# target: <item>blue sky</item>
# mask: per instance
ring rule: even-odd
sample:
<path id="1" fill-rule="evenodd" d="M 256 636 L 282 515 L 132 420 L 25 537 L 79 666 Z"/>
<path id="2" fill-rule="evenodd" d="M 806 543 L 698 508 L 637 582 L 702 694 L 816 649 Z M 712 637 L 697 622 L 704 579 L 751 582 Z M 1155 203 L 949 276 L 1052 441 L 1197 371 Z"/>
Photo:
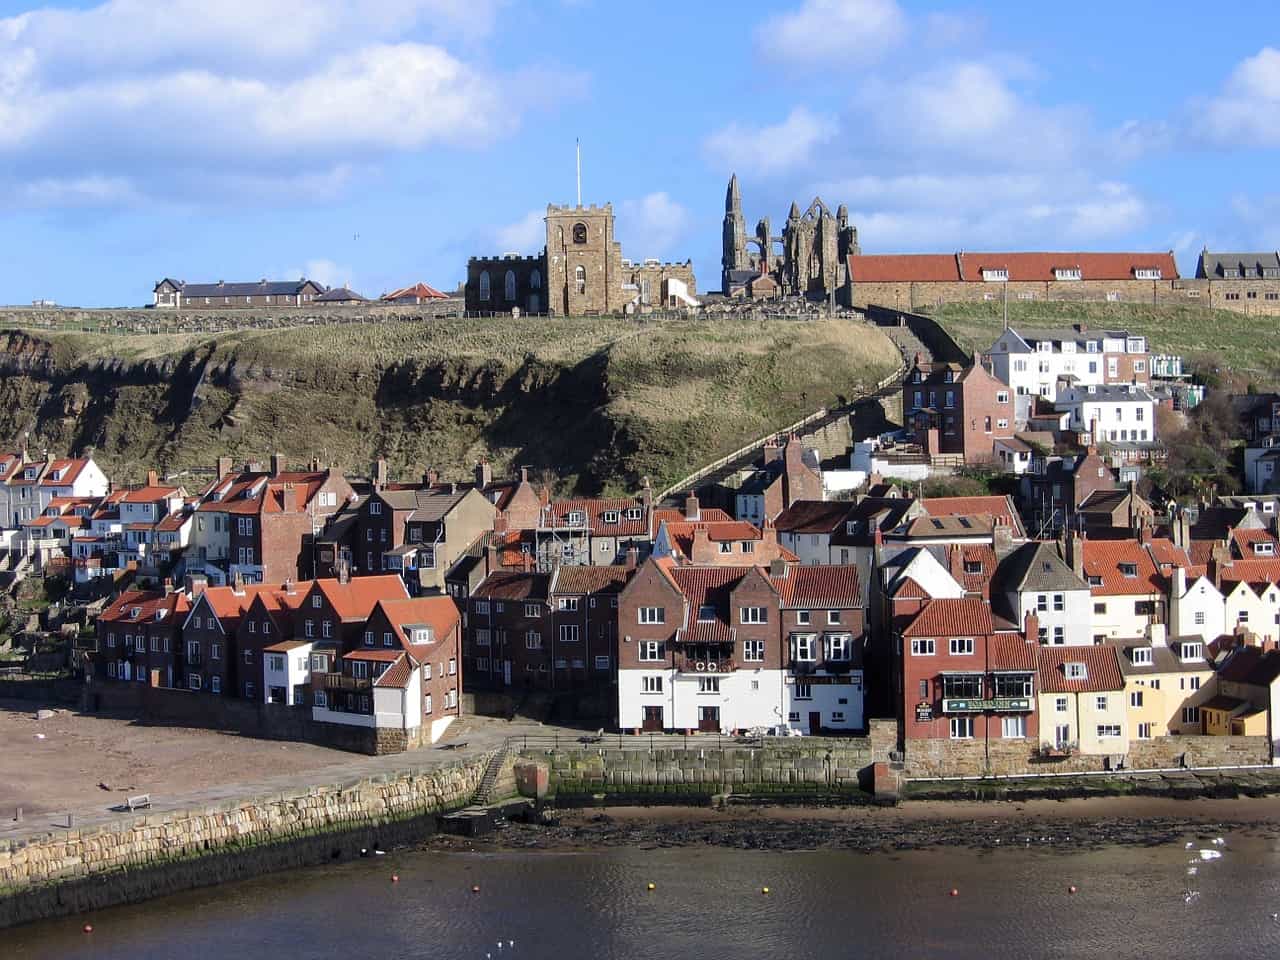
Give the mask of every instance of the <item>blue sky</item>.
<path id="1" fill-rule="evenodd" d="M 443 289 L 457 286 L 468 255 L 537 250 L 544 204 L 574 199 L 574 137 L 582 139 L 584 201 L 614 203 L 625 256 L 694 260 L 701 290 L 718 286 L 723 187 L 731 170 L 740 175 L 748 224 L 767 214 L 778 228 L 792 199 L 848 203 L 866 253 L 1012 249 L 1173 249 L 1187 275 L 1200 248 L 1280 248 L 1280 22 L 1273 3 L 1238 1 L 1227 18 L 1186 2 L 969 3 L 902 0 L 783 0 L 756 6 L 707 0 L 629 4 L 592 0 L 125 0 L 40 7 L 0 0 L 0 303 L 52 298 L 69 305 L 145 304 L 156 279 L 217 280 L 308 275 L 371 295 L 422 279 Z"/>

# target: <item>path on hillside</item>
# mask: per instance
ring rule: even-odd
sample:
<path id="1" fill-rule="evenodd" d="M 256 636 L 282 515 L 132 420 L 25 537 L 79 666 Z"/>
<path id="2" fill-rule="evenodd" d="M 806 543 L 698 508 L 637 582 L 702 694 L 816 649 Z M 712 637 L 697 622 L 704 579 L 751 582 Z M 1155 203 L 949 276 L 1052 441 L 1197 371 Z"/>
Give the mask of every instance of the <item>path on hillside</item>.
<path id="1" fill-rule="evenodd" d="M 874 391 L 848 400 L 839 407 L 816 412 L 817 416 L 795 432 L 803 440 L 823 436 L 831 427 L 847 421 L 856 414 L 858 408 L 900 395 L 902 378 L 917 354 L 926 362 L 932 359 L 931 351 L 905 326 L 884 326 L 876 328 L 885 334 L 898 349 L 902 357 L 902 365 L 885 384 Z M 682 505 L 685 494 L 691 489 L 722 484 L 737 473 L 754 465 L 766 441 L 760 440 L 725 462 L 714 461 L 685 478 L 660 500 L 663 506 L 678 507 Z M 818 445 L 820 456 L 825 460 L 832 459 L 832 455 L 820 441 Z M 787 431 L 780 431 L 775 437 Z"/>

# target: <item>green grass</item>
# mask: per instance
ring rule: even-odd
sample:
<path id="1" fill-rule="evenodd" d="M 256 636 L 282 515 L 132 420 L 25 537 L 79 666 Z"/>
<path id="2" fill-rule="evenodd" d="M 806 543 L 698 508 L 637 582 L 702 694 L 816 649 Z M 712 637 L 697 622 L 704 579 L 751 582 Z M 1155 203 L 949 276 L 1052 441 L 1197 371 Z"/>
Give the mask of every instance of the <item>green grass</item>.
<path id="1" fill-rule="evenodd" d="M 854 321 L 531 319 L 397 321 L 199 334 L 120 335 L 47 331 L 8 335 L 8 352 L 45 356 L 53 361 L 53 374 L 34 367 L 0 379 L 0 436 L 17 434 L 35 422 L 35 435 L 51 449 L 79 449 L 91 443 L 118 480 L 138 479 L 150 464 L 169 469 L 211 466 L 218 455 L 260 459 L 276 449 L 297 463 L 315 457 L 364 474 L 375 457 L 385 456 L 402 476 L 435 466 L 445 477 L 465 477 L 477 457 L 488 456 L 498 471 L 525 465 L 583 492 L 635 490 L 645 475 L 659 488 L 752 439 L 864 391 L 897 366 L 898 351 L 877 329 Z"/>
<path id="2" fill-rule="evenodd" d="M 1009 325 L 1034 327 L 1061 326 L 1082 321 L 1095 328 L 1120 328 L 1146 335 L 1153 353 L 1178 354 L 1196 367 L 1216 368 L 1223 378 L 1239 387 L 1251 381 L 1261 388 L 1280 384 L 1280 338 L 1276 338 L 1277 317 L 1246 316 L 1235 312 L 1187 306 L 1160 306 L 1131 303 L 1073 303 L 1042 301 L 1008 303 Z M 1003 305 L 998 301 L 943 304 L 923 311 L 938 319 L 967 350 L 986 350 L 1003 328 Z"/>

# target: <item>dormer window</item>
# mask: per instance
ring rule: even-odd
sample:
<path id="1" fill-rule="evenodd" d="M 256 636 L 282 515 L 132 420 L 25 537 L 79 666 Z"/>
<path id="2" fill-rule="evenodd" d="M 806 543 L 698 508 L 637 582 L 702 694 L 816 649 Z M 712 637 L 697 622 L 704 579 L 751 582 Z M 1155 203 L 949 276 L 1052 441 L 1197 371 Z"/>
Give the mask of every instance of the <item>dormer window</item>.
<path id="1" fill-rule="evenodd" d="M 714 605 L 701 605 L 698 610 L 697 618 L 699 622 L 713 622 L 716 618 L 716 613 Z"/>
<path id="2" fill-rule="evenodd" d="M 585 523 L 585 512 L 575 510 L 568 513 L 566 518 L 568 525 L 581 525 Z"/>
<path id="3" fill-rule="evenodd" d="M 1180 646 L 1180 659 L 1184 662 L 1188 662 L 1203 659 L 1203 644 L 1199 642 L 1183 642 Z"/>
<path id="4" fill-rule="evenodd" d="M 1154 267 L 1140 267 L 1134 269 L 1134 273 L 1135 279 L 1142 280 L 1158 280 L 1162 279 L 1162 269 Z"/>
<path id="5" fill-rule="evenodd" d="M 431 633 L 429 628 L 415 628 L 412 633 L 412 641 L 416 646 L 430 642 L 431 638 Z"/>
<path id="6" fill-rule="evenodd" d="M 615 524 L 619 522 L 619 512 L 615 511 L 607 511 L 603 513 L 602 520 L 604 524 Z"/>
<path id="7" fill-rule="evenodd" d="M 989 282 L 1007 282 L 1009 277 L 1007 268 L 982 268 L 981 274 L 984 281 Z"/>
<path id="8" fill-rule="evenodd" d="M 983 565 L 981 561 L 965 560 L 963 564 L 963 569 L 965 574 L 981 574 L 983 571 Z"/>
<path id="9" fill-rule="evenodd" d="M 643 514 L 642 508 L 638 507 L 632 507 L 627 509 L 626 514 L 626 519 L 629 521 L 641 521 Z"/>
<path id="10" fill-rule="evenodd" d="M 1120 573 L 1126 578 L 1136 578 L 1137 574 L 1137 564 L 1123 562 L 1119 564 Z"/>
<path id="11" fill-rule="evenodd" d="M 1055 280 L 1062 281 L 1078 281 L 1082 279 L 1082 271 L 1080 267 L 1063 267 L 1054 269 Z"/>
<path id="12" fill-rule="evenodd" d="M 1275 544 L 1266 540 L 1265 542 L 1258 542 L 1253 545 L 1255 555 L 1274 556 L 1275 552 Z"/>
<path id="13" fill-rule="evenodd" d="M 1135 647 L 1130 652 L 1130 658 L 1132 663 L 1136 666 L 1144 666 L 1153 664 L 1153 655 L 1151 647 Z"/>
<path id="14" fill-rule="evenodd" d="M 1101 575 L 1091 575 L 1093 574 L 1087 576 L 1087 582 L 1090 587 L 1101 587 L 1103 582 Z"/>
<path id="15" fill-rule="evenodd" d="M 130 611 L 130 618 L 135 619 L 139 618 L 141 614 L 141 607 L 133 607 Z"/>
<path id="16" fill-rule="evenodd" d="M 1064 669 L 1066 678 L 1072 680 L 1087 680 L 1087 670 L 1085 663 L 1070 662 L 1064 664 Z"/>

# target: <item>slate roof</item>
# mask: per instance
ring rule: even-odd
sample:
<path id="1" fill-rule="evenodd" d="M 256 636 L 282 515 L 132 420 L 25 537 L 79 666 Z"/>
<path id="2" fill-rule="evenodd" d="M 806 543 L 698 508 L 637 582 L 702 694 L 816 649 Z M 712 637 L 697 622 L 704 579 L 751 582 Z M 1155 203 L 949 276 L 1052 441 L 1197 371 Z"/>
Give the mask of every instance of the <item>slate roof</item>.
<path id="1" fill-rule="evenodd" d="M 1125 687 L 1116 647 L 1108 645 L 1089 646 L 1037 647 L 1036 654 L 1039 689 L 1041 693 L 1081 693 L 1119 691 Z M 1084 679 L 1067 679 L 1065 666 L 1068 662 L 1085 664 L 1086 675 Z"/>
<path id="2" fill-rule="evenodd" d="M 182 281 L 168 280 L 180 289 L 184 298 L 204 297 L 249 296 L 278 295 L 291 296 L 298 294 L 306 284 L 314 282 L 304 278 L 296 281 L 270 281 L 266 280 L 242 282 L 189 283 Z M 162 280 L 156 284 L 157 288 L 166 281 Z"/>
<path id="3" fill-rule="evenodd" d="M 548 598 L 549 574 L 504 571 L 489 574 L 473 593 L 473 598 L 484 600 L 535 600 L 544 601 Z"/>
<path id="4" fill-rule="evenodd" d="M 337 287 L 328 289 L 323 293 L 313 298 L 312 302 L 321 303 L 357 301 L 363 302 L 368 299 L 346 287 Z"/>
<path id="5" fill-rule="evenodd" d="M 1144 639 L 1112 639 L 1105 640 L 1106 644 L 1115 647 L 1119 652 L 1119 663 L 1122 674 L 1126 677 L 1132 676 L 1139 677 L 1175 673 L 1189 673 L 1210 671 L 1213 667 L 1203 656 L 1189 661 L 1183 661 L 1178 652 L 1166 645 L 1154 645 Z M 1133 664 L 1131 656 L 1132 649 L 1150 647 L 1152 655 L 1152 664 Z M 1192 641 L 1199 643 L 1202 639 L 1197 635 Z"/>
<path id="6" fill-rule="evenodd" d="M 780 532 L 799 534 L 830 534 L 840 529 L 850 511 L 850 504 L 846 502 L 801 500 L 794 502 L 779 514 L 772 524 Z"/>
<path id="7" fill-rule="evenodd" d="M 1257 686 L 1267 686 L 1280 676 L 1280 651 L 1274 650 L 1264 652 L 1256 646 L 1246 645 L 1233 650 L 1219 669 L 1219 678 L 1223 680 Z"/>
<path id="8" fill-rule="evenodd" d="M 1237 253 L 1211 253 L 1204 249 L 1198 258 L 1196 276 L 1202 279 L 1240 279 L 1242 269 L 1244 279 L 1254 279 L 1280 277 L 1280 252 L 1273 251 Z M 1269 274 L 1265 271 L 1276 271 Z"/>

